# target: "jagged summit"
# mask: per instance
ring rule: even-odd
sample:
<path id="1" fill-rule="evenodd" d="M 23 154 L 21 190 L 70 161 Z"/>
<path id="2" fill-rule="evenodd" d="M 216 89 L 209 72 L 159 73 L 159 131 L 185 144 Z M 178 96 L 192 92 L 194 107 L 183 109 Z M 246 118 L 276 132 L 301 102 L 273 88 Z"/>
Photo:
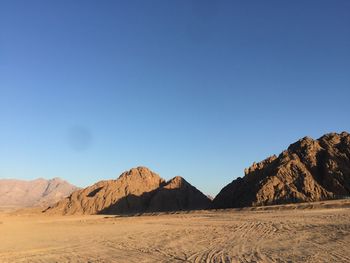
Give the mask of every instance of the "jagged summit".
<path id="1" fill-rule="evenodd" d="M 305 137 L 290 145 L 287 150 L 283 151 L 278 157 L 272 156 L 259 163 L 255 163 L 250 167 L 245 170 L 245 177 L 237 179 L 223 188 L 213 201 L 213 207 L 220 208 L 264 205 L 277 204 L 293 202 L 315 201 L 340 197 L 350 195 L 350 135 L 346 132 L 339 133 L 328 133 L 316 140 L 309 137 Z"/>

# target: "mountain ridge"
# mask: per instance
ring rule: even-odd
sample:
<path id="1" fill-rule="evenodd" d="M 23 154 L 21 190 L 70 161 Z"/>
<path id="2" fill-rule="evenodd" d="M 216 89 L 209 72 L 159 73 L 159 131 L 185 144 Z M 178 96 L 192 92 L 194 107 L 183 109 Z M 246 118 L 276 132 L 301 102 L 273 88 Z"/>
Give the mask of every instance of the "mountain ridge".
<path id="1" fill-rule="evenodd" d="M 0 179 L 0 206 L 26 207 L 41 206 L 45 206 L 50 205 L 69 195 L 78 188 L 65 180 L 58 177 L 49 179 L 39 178 L 31 180 L 10 179 L 8 178 L 4 179 Z"/>
<path id="2" fill-rule="evenodd" d="M 63 214 L 119 214 L 143 212 L 168 211 L 172 211 L 194 209 L 202 209 L 210 207 L 210 202 L 207 197 L 181 177 L 175 177 L 167 181 L 162 178 L 156 173 L 145 167 L 141 166 L 124 172 L 116 179 L 100 181 L 83 189 L 73 192 L 71 195 L 45 210 L 46 213 Z"/>
<path id="3" fill-rule="evenodd" d="M 245 169 L 245 176 L 234 180 L 223 188 L 214 199 L 212 205 L 213 208 L 223 208 L 267 205 L 325 200 L 350 195 L 350 134 L 346 132 L 340 133 L 328 133 L 315 140 L 307 136 L 293 143 L 285 150 L 277 156 L 273 155 L 260 162 L 256 163 Z"/>

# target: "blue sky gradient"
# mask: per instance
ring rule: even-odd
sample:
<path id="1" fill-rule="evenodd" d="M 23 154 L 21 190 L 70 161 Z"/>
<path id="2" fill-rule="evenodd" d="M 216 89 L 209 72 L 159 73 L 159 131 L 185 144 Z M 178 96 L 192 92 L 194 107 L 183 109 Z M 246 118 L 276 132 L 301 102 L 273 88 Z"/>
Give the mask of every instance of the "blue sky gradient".
<path id="1" fill-rule="evenodd" d="M 62 177 L 79 186 L 86 186 L 99 180 L 113 178 L 129 168 L 140 165 L 149 167 L 167 179 L 180 174 L 205 193 L 215 195 L 225 185 L 243 173 L 244 168 L 273 154 L 278 154 L 291 143 L 306 135 L 316 138 L 327 132 L 350 131 L 350 1 L 166 1 L 0 1 L 0 178 Z"/>

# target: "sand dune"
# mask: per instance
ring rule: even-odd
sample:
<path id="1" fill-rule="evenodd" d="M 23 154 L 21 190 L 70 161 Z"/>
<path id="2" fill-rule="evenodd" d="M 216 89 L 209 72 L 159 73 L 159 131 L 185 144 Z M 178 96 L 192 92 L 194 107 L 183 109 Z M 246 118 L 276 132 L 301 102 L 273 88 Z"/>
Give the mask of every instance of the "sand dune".
<path id="1" fill-rule="evenodd" d="M 0 262 L 192 262 L 350 262 L 350 256 L 350 200 L 342 200 L 305 204 L 267 207 L 251 209 L 241 209 L 149 214 L 137 216 L 51 216 L 26 212 L 16 213 L 1 213 L 0 218 Z"/>

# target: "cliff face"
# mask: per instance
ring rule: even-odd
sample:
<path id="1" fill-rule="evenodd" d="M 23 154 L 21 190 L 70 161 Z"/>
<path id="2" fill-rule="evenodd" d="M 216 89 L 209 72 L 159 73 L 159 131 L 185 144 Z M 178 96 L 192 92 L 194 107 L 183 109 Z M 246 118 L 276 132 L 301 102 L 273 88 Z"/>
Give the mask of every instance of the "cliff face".
<path id="1" fill-rule="evenodd" d="M 306 137 L 289 146 L 287 150 L 283 151 L 279 156 L 272 156 L 259 163 L 255 163 L 245 171 L 245 176 L 235 180 L 223 188 L 213 201 L 212 208 L 223 208 L 266 205 L 308 201 L 315 201 L 345 196 L 350 196 L 350 134 L 344 132 L 340 134 L 334 133 L 327 134 L 316 140 Z"/>
<path id="2" fill-rule="evenodd" d="M 178 179 L 173 179 L 167 182 L 157 174 L 144 167 L 139 167 L 123 173 L 115 180 L 102 181 L 84 189 L 75 192 L 70 196 L 44 211 L 48 213 L 67 214 L 121 214 L 141 212 L 170 211 L 207 208 L 210 202 L 203 194 L 186 182 L 187 189 L 181 183 L 175 184 L 175 180 L 186 181 L 182 178 Z M 198 196 L 205 197 L 198 202 L 197 201 Z"/>
<path id="3" fill-rule="evenodd" d="M 28 207 L 37 206 L 45 206 L 56 203 L 63 198 L 69 195 L 78 188 L 59 178 L 55 178 L 48 180 L 42 179 L 38 179 L 30 181 L 19 180 L 11 179 L 0 179 L 0 206 Z"/>

